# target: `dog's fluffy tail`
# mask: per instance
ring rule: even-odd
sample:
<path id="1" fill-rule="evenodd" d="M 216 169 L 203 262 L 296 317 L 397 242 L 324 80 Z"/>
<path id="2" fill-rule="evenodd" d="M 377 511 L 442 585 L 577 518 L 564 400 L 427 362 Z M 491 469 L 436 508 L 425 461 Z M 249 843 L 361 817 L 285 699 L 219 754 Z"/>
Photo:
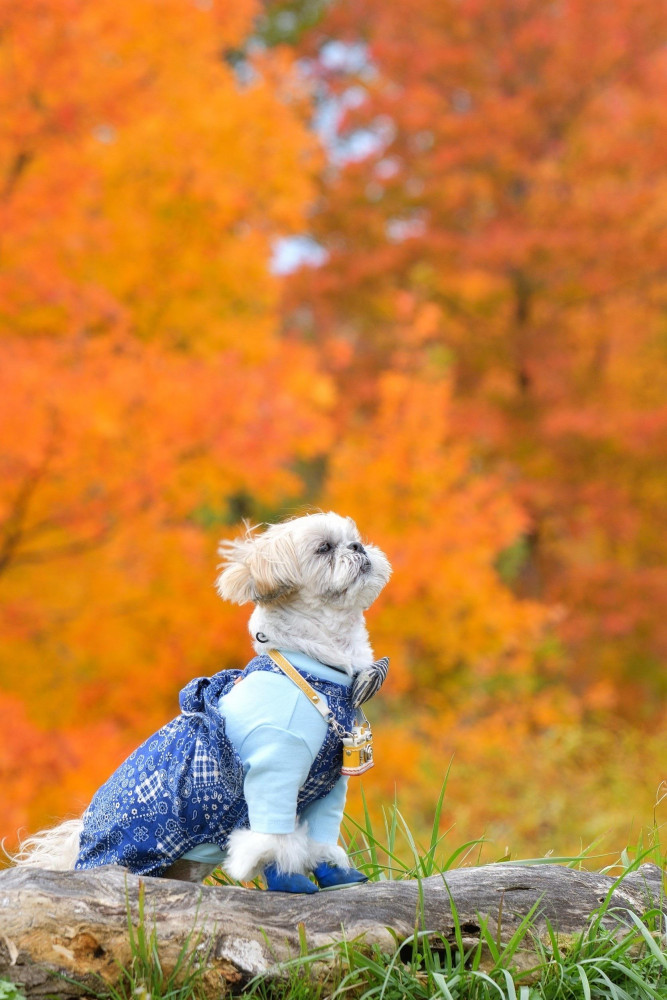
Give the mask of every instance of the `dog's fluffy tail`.
<path id="1" fill-rule="evenodd" d="M 9 856 L 16 866 L 61 871 L 73 870 L 79 851 L 80 834 L 83 828 L 83 819 L 79 819 L 68 820 L 51 829 L 42 831 L 21 841 L 17 853 Z"/>

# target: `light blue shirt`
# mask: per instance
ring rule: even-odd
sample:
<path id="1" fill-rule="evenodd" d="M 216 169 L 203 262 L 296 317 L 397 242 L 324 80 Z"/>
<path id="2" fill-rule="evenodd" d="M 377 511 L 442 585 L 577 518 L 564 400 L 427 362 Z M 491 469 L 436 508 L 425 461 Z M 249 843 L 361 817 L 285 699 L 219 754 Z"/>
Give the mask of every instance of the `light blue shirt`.
<path id="1" fill-rule="evenodd" d="M 253 831 L 268 833 L 291 833 L 295 830 L 297 797 L 325 738 L 328 725 L 301 690 L 284 674 L 257 671 L 248 675 L 219 700 L 219 709 L 225 720 L 226 733 L 244 764 L 244 796 L 248 805 L 250 826 Z M 301 813 L 301 818 L 308 823 L 309 837 L 318 843 L 337 844 L 347 790 L 347 776 L 342 776 L 328 795 L 314 802 Z M 303 653 L 280 650 L 293 665 L 322 679 L 350 687 L 352 679 L 348 674 L 321 663 Z M 224 856 L 216 844 L 203 844 L 186 853 L 185 858 L 214 864 L 224 861 Z"/>

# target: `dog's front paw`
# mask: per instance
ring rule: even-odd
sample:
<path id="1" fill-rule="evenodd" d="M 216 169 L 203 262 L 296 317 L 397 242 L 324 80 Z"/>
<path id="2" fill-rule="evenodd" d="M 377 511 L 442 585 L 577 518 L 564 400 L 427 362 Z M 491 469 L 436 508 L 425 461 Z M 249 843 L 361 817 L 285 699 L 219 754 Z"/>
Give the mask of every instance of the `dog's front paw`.
<path id="1" fill-rule="evenodd" d="M 333 863 L 329 862 L 322 862 L 314 867 L 313 872 L 320 889 L 335 889 L 348 887 L 368 881 L 368 877 L 364 875 L 356 869 L 352 868 L 344 868 Z"/>
<path id="2" fill-rule="evenodd" d="M 271 865 L 264 869 L 264 878 L 269 891 L 285 892 L 299 894 L 310 894 L 318 892 L 318 887 L 308 878 L 304 875 L 299 873 L 289 873 L 280 871 L 276 865 Z"/>

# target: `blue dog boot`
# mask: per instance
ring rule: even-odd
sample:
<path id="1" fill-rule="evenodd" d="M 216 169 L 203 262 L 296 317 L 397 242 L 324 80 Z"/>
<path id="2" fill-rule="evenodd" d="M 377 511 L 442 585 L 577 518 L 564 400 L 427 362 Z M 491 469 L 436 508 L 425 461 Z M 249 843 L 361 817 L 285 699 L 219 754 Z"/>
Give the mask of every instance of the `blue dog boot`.
<path id="1" fill-rule="evenodd" d="M 359 871 L 353 868 L 344 868 L 329 862 L 322 862 L 313 868 L 313 873 L 321 889 L 333 889 L 344 888 L 363 883 L 368 881 L 368 877 L 364 875 Z"/>
<path id="2" fill-rule="evenodd" d="M 318 887 L 308 878 L 304 875 L 299 873 L 288 873 L 280 872 L 275 865 L 270 865 L 264 869 L 264 877 L 269 891 L 284 892 L 300 894 L 310 894 L 318 892 Z"/>

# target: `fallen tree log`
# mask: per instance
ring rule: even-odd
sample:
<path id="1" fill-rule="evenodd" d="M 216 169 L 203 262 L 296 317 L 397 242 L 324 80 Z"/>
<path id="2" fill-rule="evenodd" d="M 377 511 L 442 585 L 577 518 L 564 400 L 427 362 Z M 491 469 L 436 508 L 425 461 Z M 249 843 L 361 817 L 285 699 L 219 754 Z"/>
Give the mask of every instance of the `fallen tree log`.
<path id="1" fill-rule="evenodd" d="M 606 903 L 600 927 L 616 933 L 632 924 L 627 911 L 643 916 L 648 910 L 665 907 L 662 872 L 649 863 L 626 875 L 616 887 L 611 877 L 555 865 L 522 866 L 505 863 L 474 868 L 462 868 L 426 879 L 371 883 L 339 891 L 306 896 L 264 892 L 234 887 L 203 886 L 161 878 L 137 877 L 117 867 L 66 873 L 15 868 L 0 871 L 0 976 L 21 984 L 28 998 L 45 996 L 68 997 L 100 991 L 100 980 L 117 981 L 120 967 L 132 961 L 127 919 L 136 927 L 142 915 L 148 934 L 154 927 L 163 969 L 173 969 L 184 943 L 197 950 L 205 967 L 204 984 L 211 996 L 220 994 L 222 981 L 238 989 L 256 974 L 272 975 L 277 963 L 300 955 L 304 934 L 309 950 L 356 938 L 391 953 L 418 928 L 456 943 L 453 902 L 465 946 L 477 944 L 485 920 L 496 938 L 505 943 L 531 909 L 535 934 L 545 934 L 548 922 L 564 940 L 583 931 L 596 911 Z"/>

